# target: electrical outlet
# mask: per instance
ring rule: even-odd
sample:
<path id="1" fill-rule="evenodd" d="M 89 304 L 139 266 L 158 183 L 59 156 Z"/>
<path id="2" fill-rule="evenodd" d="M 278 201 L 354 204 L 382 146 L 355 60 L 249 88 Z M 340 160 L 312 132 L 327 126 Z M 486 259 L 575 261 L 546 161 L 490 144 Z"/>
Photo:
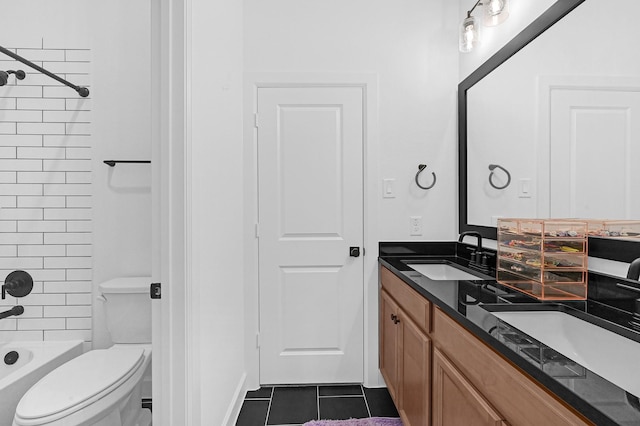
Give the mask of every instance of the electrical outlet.
<path id="1" fill-rule="evenodd" d="M 422 235 L 422 216 L 411 216 L 410 219 L 410 235 L 414 236 L 418 236 Z"/>

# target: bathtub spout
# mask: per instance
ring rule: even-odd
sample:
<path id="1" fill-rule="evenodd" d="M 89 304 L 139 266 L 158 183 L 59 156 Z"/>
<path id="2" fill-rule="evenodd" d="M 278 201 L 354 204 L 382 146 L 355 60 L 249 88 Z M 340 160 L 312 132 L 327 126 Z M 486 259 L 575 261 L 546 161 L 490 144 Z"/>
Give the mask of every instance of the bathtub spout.
<path id="1" fill-rule="evenodd" d="M 24 311 L 24 310 L 23 306 L 19 305 L 16 306 L 6 311 L 2 312 L 0 312 L 0 319 L 3 319 L 12 316 L 16 316 L 21 315 Z"/>

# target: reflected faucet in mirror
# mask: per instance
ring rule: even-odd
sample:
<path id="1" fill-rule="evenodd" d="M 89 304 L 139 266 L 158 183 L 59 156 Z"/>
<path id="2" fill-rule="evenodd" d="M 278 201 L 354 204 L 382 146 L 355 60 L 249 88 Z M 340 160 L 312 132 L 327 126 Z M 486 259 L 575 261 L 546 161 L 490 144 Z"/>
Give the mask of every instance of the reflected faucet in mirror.
<path id="1" fill-rule="evenodd" d="M 635 260 L 631 262 L 628 268 L 627 274 L 626 278 L 630 280 L 640 281 L 640 258 L 636 258 Z M 640 328 L 640 297 L 636 297 L 634 305 L 635 309 L 633 316 L 629 323 L 636 330 Z M 631 285 L 620 283 L 616 283 L 617 287 L 622 288 L 626 290 L 630 290 L 636 293 L 640 293 L 640 288 Z"/>
<path id="2" fill-rule="evenodd" d="M 627 274 L 627 278 L 630 279 L 638 281 L 640 280 L 640 258 L 636 259 L 630 263 Z"/>

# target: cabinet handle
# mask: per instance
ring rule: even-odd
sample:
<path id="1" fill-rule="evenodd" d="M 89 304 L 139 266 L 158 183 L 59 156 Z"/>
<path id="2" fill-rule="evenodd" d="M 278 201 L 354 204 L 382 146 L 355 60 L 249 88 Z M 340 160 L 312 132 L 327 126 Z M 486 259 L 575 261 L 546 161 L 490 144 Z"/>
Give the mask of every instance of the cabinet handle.
<path id="1" fill-rule="evenodd" d="M 396 324 L 400 323 L 400 321 L 396 315 L 396 318 L 394 320 L 394 324 Z"/>
<path id="2" fill-rule="evenodd" d="M 390 315 L 391 320 L 395 322 L 395 321 L 397 317 L 393 314 Z"/>

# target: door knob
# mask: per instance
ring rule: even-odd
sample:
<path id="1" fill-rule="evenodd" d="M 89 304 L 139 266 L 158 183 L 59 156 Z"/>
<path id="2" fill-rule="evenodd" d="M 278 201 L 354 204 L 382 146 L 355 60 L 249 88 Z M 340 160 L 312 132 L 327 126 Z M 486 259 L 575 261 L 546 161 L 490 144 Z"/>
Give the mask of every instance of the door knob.
<path id="1" fill-rule="evenodd" d="M 360 255 L 360 248 L 358 247 L 350 247 L 349 251 L 349 255 L 352 257 L 359 257 Z"/>

